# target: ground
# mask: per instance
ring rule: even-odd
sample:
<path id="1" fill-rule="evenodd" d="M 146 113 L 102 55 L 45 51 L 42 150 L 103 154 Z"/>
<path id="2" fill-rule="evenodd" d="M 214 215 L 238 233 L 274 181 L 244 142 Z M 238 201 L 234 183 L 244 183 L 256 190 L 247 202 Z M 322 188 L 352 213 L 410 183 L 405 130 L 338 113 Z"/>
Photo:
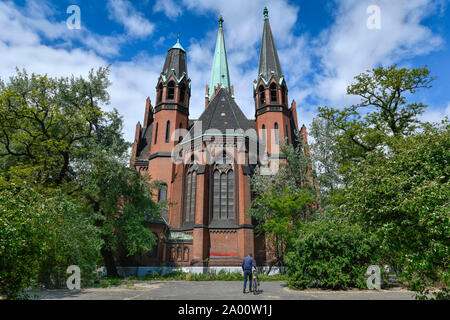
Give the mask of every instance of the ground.
<path id="1" fill-rule="evenodd" d="M 284 282 L 261 282 L 261 291 L 257 296 L 250 293 L 242 294 L 242 282 L 234 281 L 133 281 L 132 285 L 106 288 L 92 288 L 77 290 L 45 290 L 36 292 L 40 299 L 89 300 L 169 300 L 173 299 L 188 300 L 266 300 L 324 300 L 410 300 L 414 299 L 414 293 L 403 289 L 396 289 L 373 291 L 375 290 L 352 290 L 342 291 L 320 290 L 308 290 L 298 291 L 287 288 Z"/>

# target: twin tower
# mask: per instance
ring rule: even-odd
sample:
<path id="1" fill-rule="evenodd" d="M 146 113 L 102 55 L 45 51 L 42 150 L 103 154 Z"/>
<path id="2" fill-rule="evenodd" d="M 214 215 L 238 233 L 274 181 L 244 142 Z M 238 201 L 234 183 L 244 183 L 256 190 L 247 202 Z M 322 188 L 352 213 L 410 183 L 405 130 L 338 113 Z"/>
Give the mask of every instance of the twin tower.
<path id="1" fill-rule="evenodd" d="M 252 129 L 259 133 L 256 139 L 259 146 L 263 146 L 268 159 L 279 158 L 278 148 L 273 148 L 273 141 L 277 144 L 283 139 L 290 143 L 295 143 L 295 132 L 298 128 L 295 100 L 289 108 L 287 85 L 280 64 L 268 17 L 268 10 L 264 7 L 264 25 L 257 78 L 252 86 L 255 105 L 255 120 L 248 120 L 234 100 L 234 89 L 231 85 L 223 29 L 223 17 L 219 18 L 219 27 L 210 78 L 205 94 L 205 108 L 199 119 L 189 119 L 191 84 L 187 71 L 186 52 L 179 41 L 168 51 L 163 68 L 157 83 L 155 106 L 147 98 L 143 125 L 137 124 L 131 160 L 131 165 L 148 178 L 160 181 L 161 187 L 154 196 L 157 201 L 171 204 L 163 212 L 161 219 L 148 219 L 148 226 L 158 237 L 158 245 L 144 257 L 124 258 L 121 265 L 162 266 L 239 266 L 243 257 L 252 252 L 259 266 L 268 264 L 273 257 L 272 241 L 261 235 L 255 236 L 253 220 L 246 215 L 252 200 L 250 180 L 256 166 L 248 160 L 248 138 L 239 133 Z M 191 161 L 180 163 L 172 162 L 172 152 L 181 146 L 192 151 Z M 222 147 L 220 152 L 213 152 L 208 163 L 195 161 L 213 145 Z M 218 141 L 209 134 L 213 130 L 220 133 L 227 139 Z M 245 150 L 243 161 L 236 161 L 239 150 Z"/>

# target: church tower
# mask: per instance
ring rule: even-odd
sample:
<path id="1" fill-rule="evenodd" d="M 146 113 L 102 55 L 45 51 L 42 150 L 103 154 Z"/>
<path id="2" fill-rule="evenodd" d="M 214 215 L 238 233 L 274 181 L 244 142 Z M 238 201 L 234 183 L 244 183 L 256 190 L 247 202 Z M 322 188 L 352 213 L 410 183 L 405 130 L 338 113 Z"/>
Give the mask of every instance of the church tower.
<path id="1" fill-rule="evenodd" d="M 153 118 L 153 125 L 150 146 L 149 167 L 159 169 L 151 171 L 152 180 L 158 180 L 164 183 L 158 194 L 158 201 L 164 201 L 172 198 L 173 189 L 171 184 L 175 168 L 171 159 L 171 154 L 176 144 L 178 144 L 182 137 L 175 136 L 175 129 L 188 129 L 189 104 L 191 92 L 190 89 L 190 80 L 187 73 L 186 50 L 180 45 L 179 36 L 177 42 L 167 53 L 164 65 L 156 86 L 156 98 Z M 164 218 L 168 224 L 173 224 L 170 220 L 167 211 Z"/>
<path id="2" fill-rule="evenodd" d="M 254 81 L 254 90 L 253 92 L 255 104 L 256 129 L 260 137 L 266 144 L 266 152 L 270 154 L 276 154 L 280 152 L 278 147 L 280 140 L 287 139 L 288 144 L 293 142 L 293 129 L 297 130 L 295 103 L 294 101 L 290 110 L 288 107 L 288 91 L 286 82 L 280 64 L 277 51 L 271 29 L 268 16 L 268 9 L 264 7 L 264 26 L 260 54 L 257 80 Z"/>

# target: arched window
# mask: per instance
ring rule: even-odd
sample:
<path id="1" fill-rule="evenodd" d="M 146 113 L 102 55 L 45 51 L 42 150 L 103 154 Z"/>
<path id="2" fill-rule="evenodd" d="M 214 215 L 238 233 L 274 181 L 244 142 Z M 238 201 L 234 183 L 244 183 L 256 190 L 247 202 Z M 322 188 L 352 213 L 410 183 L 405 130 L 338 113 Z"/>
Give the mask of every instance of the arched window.
<path id="1" fill-rule="evenodd" d="M 265 91 L 263 86 L 261 85 L 259 88 L 260 105 L 261 106 L 265 104 Z"/>
<path id="2" fill-rule="evenodd" d="M 185 95 L 186 87 L 184 83 L 182 83 L 179 88 L 179 102 L 181 103 L 185 103 Z"/>
<path id="3" fill-rule="evenodd" d="M 182 251 L 180 246 L 178 246 L 177 249 L 177 261 L 181 261 L 182 259 Z"/>
<path id="4" fill-rule="evenodd" d="M 186 196 L 185 203 L 185 222 L 194 222 L 195 220 L 196 195 L 196 178 L 197 174 L 196 170 L 197 166 L 191 166 L 186 175 L 186 193 L 185 191 Z"/>
<path id="5" fill-rule="evenodd" d="M 163 202 L 167 200 L 167 186 L 166 184 L 162 184 L 161 188 L 159 189 L 158 196 L 158 202 Z"/>
<path id="6" fill-rule="evenodd" d="M 281 91 L 282 89 L 282 104 L 285 105 L 286 105 L 286 88 L 283 84 Z"/>
<path id="7" fill-rule="evenodd" d="M 170 81 L 168 84 L 167 93 L 167 100 L 174 100 L 175 92 L 175 85 L 174 81 Z"/>
<path id="8" fill-rule="evenodd" d="M 156 146 L 157 142 L 158 130 L 158 123 L 156 123 L 155 134 L 154 143 Z"/>
<path id="9" fill-rule="evenodd" d="M 183 258 L 184 261 L 188 261 L 189 259 L 189 249 L 188 247 L 184 247 L 184 251 Z"/>
<path id="10" fill-rule="evenodd" d="M 157 104 L 161 102 L 162 98 L 163 87 L 161 82 L 158 86 L 157 95 L 157 100 L 156 102 Z"/>
<path id="11" fill-rule="evenodd" d="M 275 83 L 272 83 L 270 86 L 270 101 L 273 102 L 277 102 L 277 88 Z"/>
<path id="12" fill-rule="evenodd" d="M 179 127 L 180 131 L 179 129 L 179 135 L 178 142 L 180 143 L 182 141 L 183 137 L 181 131 L 181 130 L 183 127 L 181 122 L 180 121 Z"/>
<path id="13" fill-rule="evenodd" d="M 266 134 L 266 128 L 264 124 L 262 126 L 262 139 L 265 145 L 267 143 Z"/>
<path id="14" fill-rule="evenodd" d="M 234 209 L 235 193 L 234 174 L 232 169 L 228 169 L 226 172 L 221 169 L 216 169 L 213 174 L 213 220 L 219 220 L 234 219 Z"/>
<path id="15" fill-rule="evenodd" d="M 167 143 L 169 142 L 170 134 L 170 121 L 167 121 L 166 126 L 165 141 Z"/>
<path id="16" fill-rule="evenodd" d="M 275 143 L 279 143 L 279 130 L 278 123 L 276 123 L 274 124 L 275 134 Z"/>
<path id="17" fill-rule="evenodd" d="M 227 206 L 228 204 L 227 213 L 227 217 L 228 219 L 233 218 L 234 214 L 234 175 L 232 170 L 229 170 L 227 174 L 227 195 L 228 201 Z"/>

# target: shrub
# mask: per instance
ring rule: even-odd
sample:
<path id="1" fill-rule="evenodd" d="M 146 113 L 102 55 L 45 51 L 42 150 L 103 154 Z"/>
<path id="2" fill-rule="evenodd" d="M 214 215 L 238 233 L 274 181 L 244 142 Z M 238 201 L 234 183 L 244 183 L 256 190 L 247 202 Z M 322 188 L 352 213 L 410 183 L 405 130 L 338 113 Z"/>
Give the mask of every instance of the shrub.
<path id="1" fill-rule="evenodd" d="M 328 289 L 346 289 L 350 287 L 364 288 L 367 284 L 364 276 L 368 266 L 377 262 L 376 241 L 374 237 L 369 237 L 357 226 L 338 220 L 330 220 L 328 221 L 318 221 L 306 222 L 298 229 L 298 236 L 293 245 L 293 249 L 286 255 L 286 263 L 288 267 L 288 286 L 297 289 L 302 289 L 313 287 Z"/>

